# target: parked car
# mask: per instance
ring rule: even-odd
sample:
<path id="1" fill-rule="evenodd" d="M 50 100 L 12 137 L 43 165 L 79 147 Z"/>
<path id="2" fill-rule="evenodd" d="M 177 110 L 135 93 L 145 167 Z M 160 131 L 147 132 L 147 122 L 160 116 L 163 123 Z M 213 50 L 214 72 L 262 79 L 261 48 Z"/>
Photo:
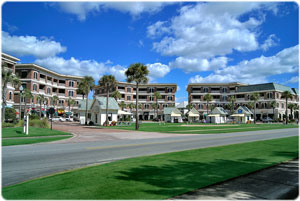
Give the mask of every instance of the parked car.
<path id="1" fill-rule="evenodd" d="M 271 117 L 267 117 L 261 120 L 265 123 L 272 122 L 273 122 L 273 119 L 269 118 Z"/>

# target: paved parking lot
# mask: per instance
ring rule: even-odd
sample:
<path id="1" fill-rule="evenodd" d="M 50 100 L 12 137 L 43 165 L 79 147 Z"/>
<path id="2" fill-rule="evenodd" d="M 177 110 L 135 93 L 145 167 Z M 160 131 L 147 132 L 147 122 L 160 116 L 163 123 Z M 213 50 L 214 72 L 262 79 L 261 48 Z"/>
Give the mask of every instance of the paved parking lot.
<path id="1" fill-rule="evenodd" d="M 105 141 L 109 140 L 132 139 L 139 139 L 160 138 L 172 137 L 179 136 L 177 137 L 183 136 L 194 135 L 196 134 L 167 134 L 152 132 L 132 131 L 116 129 L 105 128 L 101 128 L 94 126 L 89 126 L 81 125 L 76 122 L 54 122 L 53 125 L 53 129 L 71 133 L 74 135 L 72 138 L 67 139 L 48 143 L 67 143 L 86 142 Z"/>

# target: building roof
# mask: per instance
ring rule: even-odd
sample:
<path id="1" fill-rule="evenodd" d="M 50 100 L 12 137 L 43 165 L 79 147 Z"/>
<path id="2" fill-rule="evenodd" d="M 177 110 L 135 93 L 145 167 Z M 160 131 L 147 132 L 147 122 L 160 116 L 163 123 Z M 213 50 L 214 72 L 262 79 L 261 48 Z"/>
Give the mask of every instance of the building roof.
<path id="1" fill-rule="evenodd" d="M 2 60 L 4 58 L 10 60 L 14 62 L 20 61 L 21 60 L 17 58 L 5 53 L 2 53 Z"/>
<path id="2" fill-rule="evenodd" d="M 254 114 L 245 106 L 239 106 L 237 110 L 235 110 L 234 114 L 245 114 L 249 115 Z"/>
<path id="3" fill-rule="evenodd" d="M 265 83 L 261 84 L 257 84 L 245 86 L 239 86 L 237 90 L 237 94 L 239 92 L 247 92 L 262 91 L 266 91 L 270 90 L 275 91 L 289 91 L 293 94 L 294 94 L 298 93 L 296 92 L 291 88 L 290 87 L 275 83 Z"/>
<path id="4" fill-rule="evenodd" d="M 188 116 L 192 116 L 196 115 L 199 116 L 199 112 L 194 108 L 193 108 L 188 112 Z"/>
<path id="5" fill-rule="evenodd" d="M 174 113 L 181 114 L 181 112 L 175 107 L 165 107 L 164 110 L 164 114 L 171 114 L 173 112 Z"/>
<path id="6" fill-rule="evenodd" d="M 227 115 L 228 113 L 221 107 L 216 107 L 212 110 L 211 114 L 216 114 Z"/>
<path id="7" fill-rule="evenodd" d="M 175 107 L 178 108 L 184 108 L 185 109 L 188 104 L 188 101 L 185 101 L 180 103 Z"/>
<path id="8" fill-rule="evenodd" d="M 186 91 L 189 91 L 191 87 L 207 86 L 246 86 L 247 84 L 236 82 L 233 82 L 229 83 L 192 83 L 188 84 Z"/>
<path id="9" fill-rule="evenodd" d="M 115 110 L 119 110 L 119 106 L 117 102 L 114 98 L 110 97 L 108 99 L 108 109 Z M 98 102 L 100 106 L 100 109 L 106 109 L 106 97 L 96 97 L 96 99 Z"/>
<path id="10" fill-rule="evenodd" d="M 86 110 L 86 101 L 88 100 L 84 99 L 86 100 L 80 100 L 78 106 L 78 110 Z M 89 99 L 88 102 L 88 109 L 89 111 L 93 102 L 93 100 Z"/>

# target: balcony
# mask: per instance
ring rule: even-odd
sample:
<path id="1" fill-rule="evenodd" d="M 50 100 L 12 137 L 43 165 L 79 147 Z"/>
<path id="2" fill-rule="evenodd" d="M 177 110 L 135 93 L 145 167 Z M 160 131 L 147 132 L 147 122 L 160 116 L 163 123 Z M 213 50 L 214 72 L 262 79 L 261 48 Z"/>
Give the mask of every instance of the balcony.
<path id="1" fill-rule="evenodd" d="M 66 84 L 64 83 L 59 83 L 58 86 L 66 86 Z"/>
<path id="2" fill-rule="evenodd" d="M 41 89 L 39 89 L 39 93 L 45 94 L 45 90 Z"/>
<path id="3" fill-rule="evenodd" d="M 65 96 L 65 93 L 58 93 L 58 96 Z"/>
<path id="4" fill-rule="evenodd" d="M 44 78 L 40 78 L 40 82 L 41 82 L 45 83 L 45 79 Z"/>
<path id="5" fill-rule="evenodd" d="M 57 86 L 58 85 L 57 82 L 53 82 L 53 86 Z"/>

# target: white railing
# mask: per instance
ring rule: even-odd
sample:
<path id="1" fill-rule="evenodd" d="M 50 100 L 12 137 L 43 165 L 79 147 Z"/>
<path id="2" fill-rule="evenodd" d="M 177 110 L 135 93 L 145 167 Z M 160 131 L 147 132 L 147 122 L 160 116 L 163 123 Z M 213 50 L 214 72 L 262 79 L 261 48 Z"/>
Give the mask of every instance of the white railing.
<path id="1" fill-rule="evenodd" d="M 66 86 L 66 84 L 64 83 L 59 83 L 58 87 L 59 86 Z"/>
<path id="2" fill-rule="evenodd" d="M 65 93 L 58 93 L 58 96 L 65 96 Z"/>
<path id="3" fill-rule="evenodd" d="M 45 82 L 45 79 L 44 78 L 40 78 L 40 82 Z"/>
<path id="4" fill-rule="evenodd" d="M 39 93 L 45 93 L 45 90 L 41 89 L 39 89 Z"/>

